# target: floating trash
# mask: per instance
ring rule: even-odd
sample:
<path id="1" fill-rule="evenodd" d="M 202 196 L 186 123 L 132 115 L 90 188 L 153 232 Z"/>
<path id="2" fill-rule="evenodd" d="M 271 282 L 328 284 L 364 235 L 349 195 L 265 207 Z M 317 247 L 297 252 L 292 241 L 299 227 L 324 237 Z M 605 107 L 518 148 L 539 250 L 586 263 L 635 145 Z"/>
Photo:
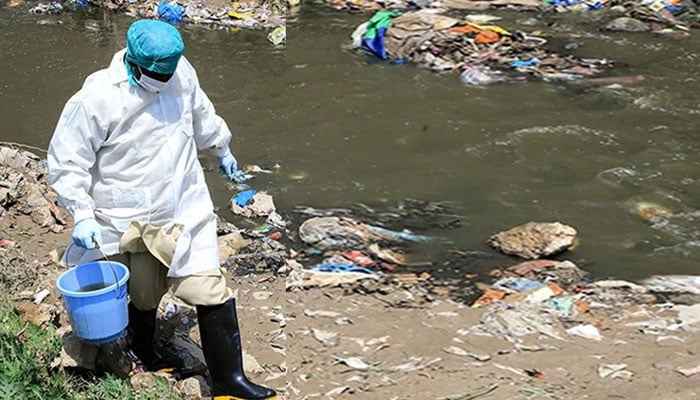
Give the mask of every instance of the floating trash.
<path id="1" fill-rule="evenodd" d="M 465 84 L 481 86 L 508 80 L 533 78 L 548 81 L 568 81 L 579 80 L 601 74 L 613 64 L 605 59 L 579 59 L 571 55 L 559 55 L 546 48 L 547 39 L 519 31 L 513 31 L 497 25 L 471 23 L 469 16 L 459 19 L 426 10 L 402 12 L 382 10 L 377 12 L 366 22 L 357 27 L 352 34 L 353 45 L 393 64 L 412 63 L 435 72 L 461 71 L 460 78 Z"/>

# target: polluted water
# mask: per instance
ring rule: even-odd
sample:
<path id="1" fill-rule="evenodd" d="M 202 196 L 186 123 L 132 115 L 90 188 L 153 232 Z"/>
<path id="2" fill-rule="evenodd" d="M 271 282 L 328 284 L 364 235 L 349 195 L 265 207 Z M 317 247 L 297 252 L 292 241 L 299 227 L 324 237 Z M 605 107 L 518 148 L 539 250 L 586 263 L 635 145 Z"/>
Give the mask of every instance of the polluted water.
<path id="1" fill-rule="evenodd" d="M 77 292 L 84 293 L 98 291 L 102 289 L 106 288 L 112 285 L 112 283 L 108 283 L 100 282 L 101 283 L 89 284 L 91 285 L 81 286 L 77 291 Z"/>

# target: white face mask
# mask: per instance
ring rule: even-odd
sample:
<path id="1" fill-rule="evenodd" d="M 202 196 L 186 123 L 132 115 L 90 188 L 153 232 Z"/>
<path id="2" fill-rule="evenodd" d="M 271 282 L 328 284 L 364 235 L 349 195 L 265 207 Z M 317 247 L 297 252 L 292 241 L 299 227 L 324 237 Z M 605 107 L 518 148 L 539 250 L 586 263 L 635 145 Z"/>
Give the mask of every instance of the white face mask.
<path id="1" fill-rule="evenodd" d="M 171 80 L 164 82 L 152 78 L 144 74 L 139 65 L 140 72 L 141 70 L 141 75 L 137 82 L 142 88 L 149 92 L 154 93 L 158 93 L 165 89 L 165 88 Z"/>

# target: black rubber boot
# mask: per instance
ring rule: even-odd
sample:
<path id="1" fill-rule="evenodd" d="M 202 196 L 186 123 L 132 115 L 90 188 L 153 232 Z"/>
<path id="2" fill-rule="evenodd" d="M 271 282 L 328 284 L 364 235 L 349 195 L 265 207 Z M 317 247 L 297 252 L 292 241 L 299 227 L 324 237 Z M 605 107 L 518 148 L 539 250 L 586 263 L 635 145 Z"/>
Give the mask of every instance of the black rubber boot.
<path id="1" fill-rule="evenodd" d="M 197 311 L 203 352 L 212 378 L 212 393 L 214 400 L 276 400 L 276 391 L 250 382 L 244 373 L 241 342 L 235 303 L 233 298 L 220 305 L 214 306 L 197 306 Z"/>
<path id="2" fill-rule="evenodd" d="M 143 311 L 139 310 L 131 304 L 129 304 L 129 327 L 128 329 L 131 340 L 131 350 L 138 359 L 136 362 L 141 361 L 145 370 L 152 371 L 175 372 L 182 368 L 184 362 L 175 355 L 154 348 L 155 325 L 157 309 Z"/>

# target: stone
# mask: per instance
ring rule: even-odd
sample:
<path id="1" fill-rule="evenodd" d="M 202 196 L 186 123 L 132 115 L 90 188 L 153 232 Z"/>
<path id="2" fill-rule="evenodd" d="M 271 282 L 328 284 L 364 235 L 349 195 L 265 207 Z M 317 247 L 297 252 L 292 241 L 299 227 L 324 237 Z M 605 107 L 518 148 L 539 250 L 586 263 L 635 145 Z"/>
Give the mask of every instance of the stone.
<path id="1" fill-rule="evenodd" d="M 97 347 L 87 344 L 74 335 L 72 331 L 68 331 L 61 337 L 62 343 L 61 353 L 58 361 L 61 367 L 66 368 L 80 368 L 90 370 L 95 370 L 98 351 Z"/>
<path id="2" fill-rule="evenodd" d="M 194 376 L 178 382 L 175 386 L 175 392 L 185 397 L 185 399 L 191 400 L 204 398 L 206 396 L 210 396 L 211 391 L 207 383 L 205 378 L 201 376 Z"/>
<path id="3" fill-rule="evenodd" d="M 131 376 L 129 380 L 133 388 L 137 391 L 147 391 L 156 388 L 159 380 L 165 380 L 169 382 L 173 386 L 176 384 L 175 379 L 170 375 L 166 373 L 156 372 L 142 372 Z"/>
<path id="4" fill-rule="evenodd" d="M 601 28 L 601 30 L 606 31 L 629 32 L 646 32 L 651 30 L 650 25 L 646 23 L 636 19 L 628 17 L 620 17 L 611 21 Z"/>
<path id="5" fill-rule="evenodd" d="M 549 223 L 543 222 L 529 222 L 525 224 L 496 234 L 488 238 L 488 244 L 498 250 L 506 254 L 518 256 L 527 259 L 537 259 L 541 257 L 553 255 L 561 252 L 573 246 L 577 233 L 574 228 L 558 222 Z"/>

